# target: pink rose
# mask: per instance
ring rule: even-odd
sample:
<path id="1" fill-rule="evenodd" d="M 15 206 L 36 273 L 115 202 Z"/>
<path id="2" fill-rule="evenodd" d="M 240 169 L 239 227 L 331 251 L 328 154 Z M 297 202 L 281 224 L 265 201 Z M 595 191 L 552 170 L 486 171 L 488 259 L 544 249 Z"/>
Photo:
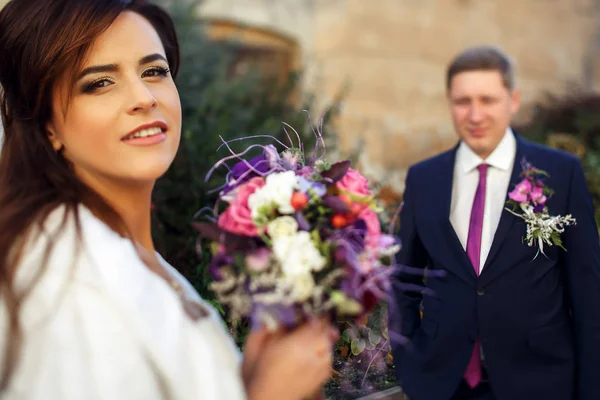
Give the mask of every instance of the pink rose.
<path id="1" fill-rule="evenodd" d="M 366 239 L 366 246 L 374 250 L 378 248 L 380 236 L 381 236 L 381 227 L 379 219 L 376 213 L 369 208 L 365 208 L 358 217 L 366 223 L 367 230 Z"/>
<path id="2" fill-rule="evenodd" d="M 518 203 L 523 203 L 527 202 L 529 193 L 531 192 L 532 188 L 531 182 L 525 179 L 518 184 L 517 184 L 514 190 L 509 193 L 509 198 Z"/>
<path id="3" fill-rule="evenodd" d="M 218 223 L 219 227 L 233 233 L 248 236 L 258 236 L 258 232 L 252 220 L 251 212 L 248 206 L 248 197 L 252 194 L 259 188 L 265 185 L 265 180 L 261 177 L 254 177 L 244 184 L 239 186 L 231 203 L 225 211 L 219 216 Z"/>
<path id="4" fill-rule="evenodd" d="M 537 186 L 532 189 L 532 190 L 530 194 L 531 200 L 537 205 L 544 205 L 547 199 L 545 195 L 543 195 L 543 188 L 538 186 Z"/>
<path id="5" fill-rule="evenodd" d="M 342 179 L 338 181 L 336 185 L 338 189 L 362 196 L 367 196 L 371 194 L 368 185 L 368 180 L 357 171 L 350 168 L 348 170 Z"/>

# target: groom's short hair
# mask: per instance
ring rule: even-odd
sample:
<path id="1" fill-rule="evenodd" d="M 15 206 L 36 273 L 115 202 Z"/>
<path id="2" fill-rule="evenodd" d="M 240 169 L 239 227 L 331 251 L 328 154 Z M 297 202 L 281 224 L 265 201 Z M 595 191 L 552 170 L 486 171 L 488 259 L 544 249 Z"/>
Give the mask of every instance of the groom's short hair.
<path id="1" fill-rule="evenodd" d="M 450 90 L 452 80 L 454 76 L 462 72 L 482 70 L 489 71 L 498 71 L 501 75 L 504 86 L 511 91 L 515 88 L 515 80 L 512 60 L 501 50 L 494 46 L 486 45 L 468 48 L 459 54 L 452 60 L 447 69 L 446 78 L 446 89 Z"/>

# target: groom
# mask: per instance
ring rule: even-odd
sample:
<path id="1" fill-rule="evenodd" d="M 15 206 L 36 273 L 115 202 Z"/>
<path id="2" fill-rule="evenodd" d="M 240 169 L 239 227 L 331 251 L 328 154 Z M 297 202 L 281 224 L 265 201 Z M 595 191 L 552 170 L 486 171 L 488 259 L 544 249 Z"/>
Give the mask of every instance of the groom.
<path id="1" fill-rule="evenodd" d="M 424 284 L 423 275 L 404 273 L 397 276 L 394 302 L 390 307 L 390 331 L 395 330 L 409 339 L 409 344 L 392 346 L 398 380 L 411 400 L 489 399 L 508 400 L 600 400 L 600 247 L 592 202 L 579 161 L 571 155 L 525 141 L 511 130 L 510 121 L 520 104 L 520 93 L 515 87 L 512 64 L 503 53 L 493 47 L 475 47 L 467 50 L 456 57 L 447 70 L 447 96 L 454 126 L 461 142 L 453 149 L 412 166 L 408 171 L 399 234 L 403 246 L 398 259 L 399 264 L 421 269 L 445 271 L 444 277 L 428 276 L 425 284 L 433 295 L 401 289 L 402 284 Z M 566 250 L 545 244 L 542 255 L 537 246 L 529 247 L 525 241 L 526 222 L 504 209 L 508 194 L 520 180 L 522 158 L 550 175 L 544 183 L 556 192 L 546 203 L 550 215 L 573 215 L 577 225 L 567 227 L 561 235 Z"/>

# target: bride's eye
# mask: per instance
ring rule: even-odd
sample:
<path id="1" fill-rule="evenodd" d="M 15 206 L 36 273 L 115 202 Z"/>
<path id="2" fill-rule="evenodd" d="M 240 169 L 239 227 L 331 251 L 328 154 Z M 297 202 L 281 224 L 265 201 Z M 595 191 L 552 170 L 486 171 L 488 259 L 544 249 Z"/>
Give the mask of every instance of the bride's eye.
<path id="1" fill-rule="evenodd" d="M 92 93 L 98 90 L 108 86 L 114 83 L 113 80 L 107 77 L 103 77 L 95 80 L 89 83 L 84 85 L 83 90 L 82 88 L 83 93 Z"/>
<path id="2" fill-rule="evenodd" d="M 168 68 L 157 66 L 146 69 L 147 70 L 143 70 L 142 77 L 165 77 L 169 75 L 170 71 Z"/>

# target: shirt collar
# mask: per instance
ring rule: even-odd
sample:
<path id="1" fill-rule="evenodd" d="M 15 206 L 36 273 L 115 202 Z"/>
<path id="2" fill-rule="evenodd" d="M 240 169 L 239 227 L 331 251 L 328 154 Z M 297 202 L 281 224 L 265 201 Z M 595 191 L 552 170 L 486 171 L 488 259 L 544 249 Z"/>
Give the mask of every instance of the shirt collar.
<path id="1" fill-rule="evenodd" d="M 473 152 L 463 140 L 461 142 L 457 151 L 456 159 L 461 171 L 465 173 L 469 172 L 474 169 L 480 164 L 485 163 L 493 167 L 501 170 L 508 171 L 512 168 L 516 152 L 516 139 L 510 127 L 507 129 L 503 138 L 498 145 L 486 160 L 483 159 Z"/>

